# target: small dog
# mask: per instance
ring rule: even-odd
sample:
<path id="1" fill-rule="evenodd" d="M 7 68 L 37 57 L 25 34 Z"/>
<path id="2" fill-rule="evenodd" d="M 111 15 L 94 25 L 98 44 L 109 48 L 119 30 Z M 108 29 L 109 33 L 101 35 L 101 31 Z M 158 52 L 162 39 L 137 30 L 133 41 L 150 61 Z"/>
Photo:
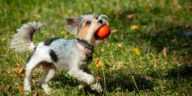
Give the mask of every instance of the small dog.
<path id="1" fill-rule="evenodd" d="M 26 62 L 26 69 L 24 83 L 24 89 L 25 93 L 27 93 L 31 92 L 31 78 L 32 72 L 38 65 L 42 65 L 42 68 L 45 74 L 41 80 L 40 81 L 41 86 L 44 90 L 46 94 L 50 94 L 51 90 L 48 85 L 47 82 L 53 78 L 55 74 L 55 70 L 58 69 L 62 70 L 68 73 L 69 75 L 90 86 L 92 90 L 95 90 L 100 93 L 103 91 L 102 87 L 100 84 L 91 73 L 88 68 L 89 63 L 92 59 L 93 50 L 96 43 L 102 41 L 102 40 L 97 39 L 94 34 L 103 24 L 108 24 L 106 17 L 108 16 L 104 15 L 97 16 L 94 14 L 88 14 L 78 17 L 72 17 L 66 18 L 66 20 L 68 27 L 69 32 L 75 35 L 77 38 L 72 40 L 68 40 L 60 38 L 52 38 L 40 43 L 36 46 L 34 45 L 33 40 L 33 33 L 38 29 L 44 25 L 43 23 L 39 22 L 32 22 L 25 24 L 19 29 L 17 29 L 17 33 L 14 36 L 11 42 L 10 47 L 14 49 L 14 50 L 18 52 L 22 52 L 31 51 L 32 53 Z"/>

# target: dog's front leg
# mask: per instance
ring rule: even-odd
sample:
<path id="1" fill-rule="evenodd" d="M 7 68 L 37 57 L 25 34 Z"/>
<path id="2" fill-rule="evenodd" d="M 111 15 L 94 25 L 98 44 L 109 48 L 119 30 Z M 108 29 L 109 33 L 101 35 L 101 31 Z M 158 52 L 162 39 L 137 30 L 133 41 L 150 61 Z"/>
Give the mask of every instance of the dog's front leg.
<path id="1" fill-rule="evenodd" d="M 90 85 L 90 87 L 94 90 L 95 90 L 100 93 L 104 90 L 102 88 L 100 84 L 101 83 L 98 83 L 95 79 L 95 77 L 91 74 L 83 71 L 83 70 L 76 68 L 75 69 L 71 69 L 68 73 L 69 75 L 77 79 L 82 82 L 84 82 L 89 85 Z"/>

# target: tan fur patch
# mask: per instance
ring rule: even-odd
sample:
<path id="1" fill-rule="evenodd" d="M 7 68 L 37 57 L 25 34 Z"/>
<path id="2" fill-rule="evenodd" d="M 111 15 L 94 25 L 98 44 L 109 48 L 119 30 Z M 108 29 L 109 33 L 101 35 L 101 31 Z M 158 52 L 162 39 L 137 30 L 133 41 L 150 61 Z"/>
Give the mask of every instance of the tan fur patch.
<path id="1" fill-rule="evenodd" d="M 89 25 L 84 25 L 82 29 L 80 30 L 79 35 L 80 40 L 81 39 L 85 39 L 86 37 L 86 35 L 88 31 Z"/>
<path id="2" fill-rule="evenodd" d="M 84 24 L 82 28 L 79 33 L 79 38 L 85 40 L 86 40 L 86 36 L 87 36 L 89 27 L 90 27 L 89 24 Z M 87 40 L 87 41 L 93 45 L 94 45 L 96 40 L 94 39 L 96 38 L 92 37 L 91 40 Z"/>

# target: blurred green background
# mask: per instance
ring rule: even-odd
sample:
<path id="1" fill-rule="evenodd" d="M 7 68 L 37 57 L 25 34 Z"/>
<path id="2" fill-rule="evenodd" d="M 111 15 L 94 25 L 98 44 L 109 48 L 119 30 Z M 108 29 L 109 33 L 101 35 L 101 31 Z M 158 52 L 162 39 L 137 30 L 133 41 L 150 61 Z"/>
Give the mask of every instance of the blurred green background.
<path id="1" fill-rule="evenodd" d="M 90 68 L 93 73 L 102 83 L 105 90 L 103 95 L 110 96 L 126 96 L 128 95 L 133 96 L 137 95 L 146 96 L 192 96 L 192 48 L 192 2 L 191 0 L 0 0 L 0 96 L 15 96 L 23 94 L 23 82 L 25 67 L 25 61 L 29 53 L 21 54 L 16 53 L 8 47 L 11 39 L 11 38 L 16 31 L 16 29 L 21 27 L 25 23 L 33 21 L 47 22 L 47 26 L 41 29 L 40 32 L 35 33 L 34 39 L 36 43 L 52 37 L 59 37 L 71 39 L 75 38 L 66 31 L 65 18 L 71 16 L 78 16 L 89 13 L 101 14 L 105 14 L 109 16 L 109 22 L 111 30 L 111 36 L 102 44 L 95 48 L 94 58 L 93 62 L 90 66 Z M 53 94 L 56 96 L 73 96 L 96 95 L 88 90 L 81 90 L 77 88 L 78 81 L 77 81 L 66 74 L 58 71 L 56 77 L 48 84 L 54 89 Z M 43 74 L 41 70 L 37 69 L 33 75 L 32 86 L 32 96 L 38 96 L 44 95 L 43 89 L 40 88 L 38 81 Z"/>

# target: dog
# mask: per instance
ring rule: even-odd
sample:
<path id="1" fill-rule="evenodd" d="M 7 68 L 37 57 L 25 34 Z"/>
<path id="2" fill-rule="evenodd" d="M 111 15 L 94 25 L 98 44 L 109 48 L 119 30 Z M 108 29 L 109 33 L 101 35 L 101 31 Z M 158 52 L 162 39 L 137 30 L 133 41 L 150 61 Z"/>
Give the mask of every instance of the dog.
<path id="1" fill-rule="evenodd" d="M 32 72 L 38 65 L 42 65 L 42 68 L 45 74 L 40 81 L 41 86 L 44 90 L 47 95 L 51 94 L 51 89 L 48 85 L 48 81 L 49 81 L 54 77 L 56 69 L 58 69 L 64 71 L 81 82 L 85 83 L 90 86 L 91 89 L 96 91 L 100 93 L 104 91 L 101 85 L 97 79 L 93 76 L 88 68 L 88 66 L 92 60 L 92 56 L 94 47 L 97 43 L 102 41 L 104 41 L 99 39 L 94 35 L 97 30 L 103 25 L 106 24 L 108 25 L 107 16 L 105 15 L 101 15 L 97 16 L 94 14 L 88 14 L 78 17 L 70 17 L 66 18 L 66 25 L 67 23 L 69 33 L 70 33 L 76 36 L 76 39 L 69 40 L 61 38 L 52 38 L 44 41 L 37 44 L 37 47 L 33 42 L 33 34 L 40 28 L 46 24 L 39 22 L 30 22 L 26 24 L 25 24 L 19 29 L 17 29 L 17 33 L 14 35 L 12 40 L 10 44 L 10 47 L 16 51 L 21 53 L 24 52 L 29 51 L 32 53 L 29 57 L 26 62 L 26 68 L 24 82 L 24 90 L 26 94 L 31 92 L 31 78 Z"/>

